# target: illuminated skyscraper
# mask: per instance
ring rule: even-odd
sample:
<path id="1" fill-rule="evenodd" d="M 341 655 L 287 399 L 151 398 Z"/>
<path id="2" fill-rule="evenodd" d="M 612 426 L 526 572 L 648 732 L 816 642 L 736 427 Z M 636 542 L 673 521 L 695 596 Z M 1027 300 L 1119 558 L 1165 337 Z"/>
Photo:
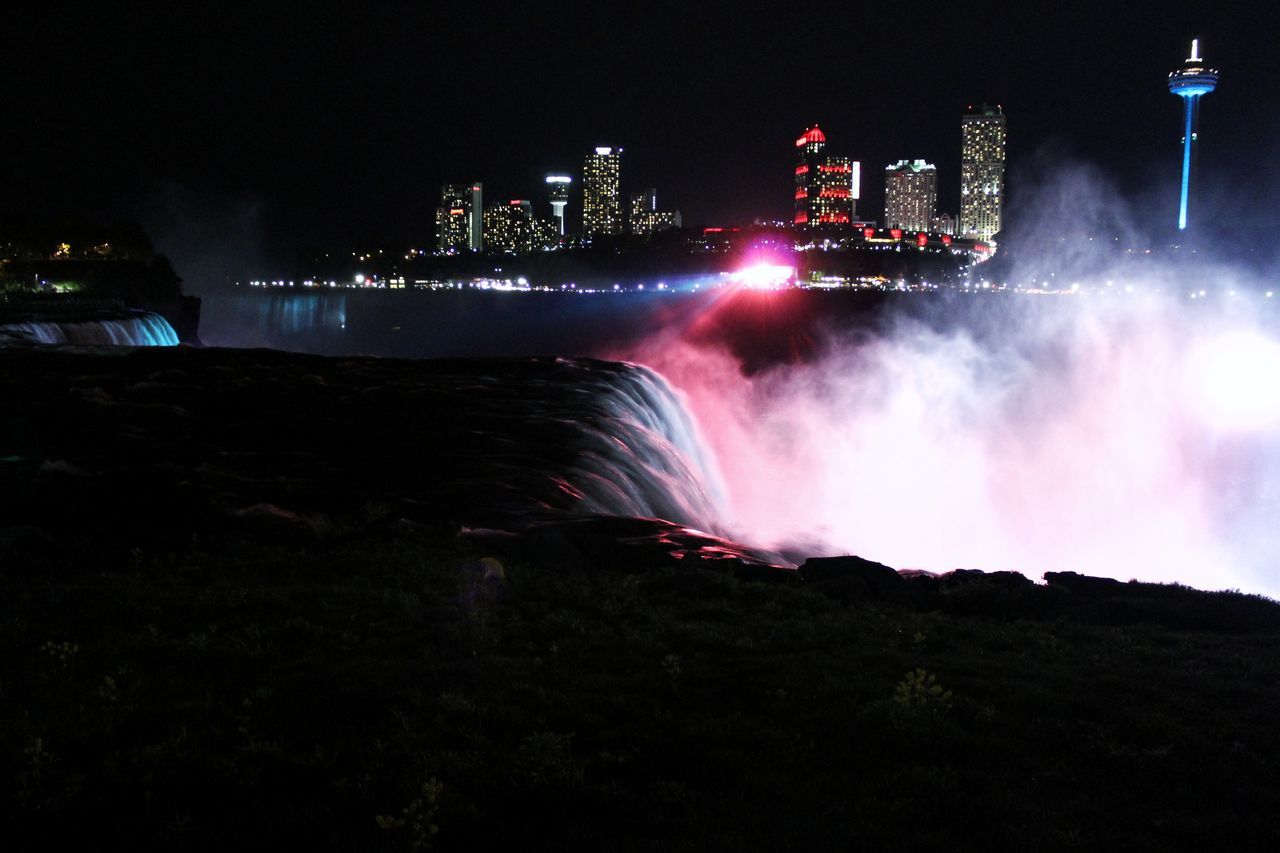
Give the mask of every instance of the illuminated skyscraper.
<path id="1" fill-rule="evenodd" d="M 645 214 L 657 211 L 656 194 L 656 188 L 649 188 L 637 193 L 633 193 L 630 197 L 629 226 L 632 233 L 637 233 L 636 228 L 638 222 Z"/>
<path id="2" fill-rule="evenodd" d="M 1006 127 L 1005 118 L 1001 108 L 985 105 L 976 109 L 972 108 L 962 119 L 961 205 L 958 228 L 962 236 L 988 240 L 1001 230 L 1005 163 Z"/>
<path id="3" fill-rule="evenodd" d="M 554 251 L 561 248 L 563 236 L 560 232 L 560 221 L 554 217 L 536 217 L 532 220 L 533 236 L 533 251 Z"/>
<path id="4" fill-rule="evenodd" d="M 436 215 L 437 235 L 437 245 L 441 252 L 452 253 L 470 250 L 478 252 L 483 249 L 482 204 L 482 185 L 478 182 L 466 185 L 444 185 L 441 189 L 441 203 Z"/>
<path id="5" fill-rule="evenodd" d="M 795 169 L 794 224 L 800 227 L 832 226 L 849 225 L 854 218 L 860 186 L 860 163 L 846 157 L 823 155 L 826 143 L 825 135 L 816 124 L 796 140 L 797 162 Z"/>
<path id="6" fill-rule="evenodd" d="M 897 164 L 886 167 L 885 217 L 885 227 L 917 231 L 930 231 L 935 212 L 937 189 L 937 172 L 936 167 L 921 160 L 901 160 Z"/>
<path id="7" fill-rule="evenodd" d="M 511 254 L 524 254 L 532 251 L 534 240 L 534 227 L 531 203 L 527 200 L 510 200 L 507 204 L 493 206 L 484 211 L 484 232 L 485 244 L 491 252 L 501 252 Z"/>
<path id="8" fill-rule="evenodd" d="M 1191 171 L 1193 166 L 1193 153 L 1197 139 L 1198 114 L 1200 98 L 1214 90 L 1219 77 L 1219 72 L 1206 66 L 1198 54 L 1198 38 L 1191 42 L 1191 54 L 1182 67 L 1169 74 L 1168 84 L 1170 91 L 1183 99 L 1183 135 L 1182 172 L 1178 226 L 1179 230 L 1185 230 L 1188 223 L 1188 209 Z"/>
<path id="9" fill-rule="evenodd" d="M 620 195 L 620 148 L 600 147 L 586 158 L 583 177 L 583 236 L 588 237 L 622 234 L 623 222 Z"/>
<path id="10" fill-rule="evenodd" d="M 569 188 L 572 180 L 570 176 L 560 175 L 546 175 L 546 182 L 554 217 L 558 223 L 559 233 L 562 237 L 565 233 L 564 210 L 569 198 Z"/>
<path id="11" fill-rule="evenodd" d="M 682 218 L 679 211 L 662 211 L 657 208 L 656 189 L 650 188 L 641 192 L 632 194 L 630 198 L 629 229 L 634 235 L 647 236 L 657 232 L 682 227 Z"/>

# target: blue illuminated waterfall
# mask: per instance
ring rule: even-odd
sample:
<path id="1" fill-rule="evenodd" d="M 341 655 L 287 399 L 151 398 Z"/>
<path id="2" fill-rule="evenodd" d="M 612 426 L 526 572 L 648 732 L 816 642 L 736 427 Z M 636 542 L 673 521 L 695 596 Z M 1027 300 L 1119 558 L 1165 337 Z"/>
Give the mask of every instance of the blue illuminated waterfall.
<path id="1" fill-rule="evenodd" d="M 0 346 L 19 344 L 110 346 L 176 346 L 180 341 L 171 325 L 162 316 L 148 312 L 139 312 L 129 316 L 100 319 L 72 320 L 31 319 L 0 324 Z"/>

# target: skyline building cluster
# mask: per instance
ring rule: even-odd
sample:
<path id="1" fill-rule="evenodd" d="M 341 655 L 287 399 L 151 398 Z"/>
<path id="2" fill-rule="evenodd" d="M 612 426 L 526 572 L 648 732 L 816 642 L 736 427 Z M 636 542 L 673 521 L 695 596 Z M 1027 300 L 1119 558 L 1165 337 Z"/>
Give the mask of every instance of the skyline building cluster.
<path id="1" fill-rule="evenodd" d="M 661 231 L 682 227 L 682 217 L 680 211 L 666 211 L 657 209 L 657 188 L 648 188 L 643 191 L 631 194 L 630 205 L 629 226 L 631 233 L 640 236 L 647 236 Z"/>
<path id="2" fill-rule="evenodd" d="M 887 228 L 948 234 L 989 242 L 1002 228 L 1006 135 L 1003 108 L 984 105 L 962 116 L 961 210 L 956 220 L 937 211 L 938 168 L 922 160 L 901 160 L 886 167 L 884 224 Z M 444 253 L 492 251 L 518 254 L 557 248 L 566 234 L 565 211 L 573 178 L 553 173 L 545 177 L 552 217 L 545 219 L 534 217 L 532 201 L 520 198 L 484 209 L 481 183 L 443 185 L 437 215 L 437 249 Z M 875 224 L 857 220 L 857 203 L 861 193 L 861 162 L 844 155 L 828 153 L 826 134 L 816 123 L 795 140 L 793 228 L 802 229 L 850 229 Z M 624 219 L 621 188 L 621 148 L 600 146 L 584 159 L 582 236 L 586 239 L 630 233 L 641 236 L 683 226 L 679 211 L 659 211 L 654 187 L 633 193 Z"/>
<path id="3" fill-rule="evenodd" d="M 574 179 L 569 175 L 552 173 L 544 177 L 551 217 L 537 217 L 530 199 L 516 199 L 484 207 L 482 182 L 443 185 L 436 213 L 436 249 L 443 254 L 488 251 L 515 254 L 558 249 L 569 235 L 565 213 Z M 582 237 L 588 240 L 598 237 L 620 235 L 626 231 L 641 237 L 682 226 L 681 212 L 657 209 L 657 189 L 649 188 L 632 195 L 629 215 L 624 218 L 621 188 L 621 148 L 598 147 L 585 158 L 582 176 L 583 204 Z"/>
<path id="4" fill-rule="evenodd" d="M 938 167 L 921 159 L 901 160 L 885 167 L 884 222 L 885 228 L 942 234 L 989 242 L 1002 231 L 1004 214 L 1007 129 L 1002 105 L 970 106 L 961 119 L 960 209 L 955 217 L 937 211 Z M 556 247 L 567 234 L 565 212 L 573 177 L 554 174 L 545 177 L 553 217 L 544 220 L 533 216 L 531 201 L 519 199 L 485 210 L 481 183 L 443 185 L 436 220 L 438 249 L 443 252 L 482 251 L 487 242 L 494 250 L 517 253 Z M 815 123 L 795 140 L 793 227 L 799 230 L 855 228 L 876 224 L 857 220 L 857 203 L 861 193 L 861 163 L 847 156 L 828 153 L 826 134 Z M 582 237 L 586 239 L 630 233 L 642 236 L 683 226 L 680 212 L 658 210 L 656 189 L 650 188 L 632 194 L 624 216 L 621 187 L 621 148 L 599 147 L 585 157 L 582 175 Z M 1200 99 L 1215 90 L 1220 72 L 1208 66 L 1199 54 L 1199 39 L 1193 39 L 1189 58 L 1168 76 L 1168 90 L 1184 101 L 1178 229 L 1187 229 L 1191 179 L 1197 147 Z"/>
<path id="5" fill-rule="evenodd" d="M 1002 228 L 1005 166 L 1005 120 L 1002 108 L 985 105 L 962 115 L 961 213 L 955 218 L 937 211 L 938 174 L 936 166 L 923 160 L 901 160 L 885 168 L 884 224 L 886 228 L 938 233 L 989 242 Z M 827 137 L 816 123 L 795 140 L 797 159 L 795 167 L 793 227 L 803 230 L 837 231 L 844 227 L 875 226 L 873 222 L 858 222 L 856 205 L 861 193 L 861 162 L 825 153 Z"/>
<path id="6" fill-rule="evenodd" d="M 513 254 L 522 254 L 552 247 L 559 242 L 558 226 L 555 218 L 536 218 L 533 214 L 532 201 L 524 199 L 512 199 L 504 205 L 494 205 L 485 209 L 483 218 L 484 224 L 484 245 L 491 251 Z"/>

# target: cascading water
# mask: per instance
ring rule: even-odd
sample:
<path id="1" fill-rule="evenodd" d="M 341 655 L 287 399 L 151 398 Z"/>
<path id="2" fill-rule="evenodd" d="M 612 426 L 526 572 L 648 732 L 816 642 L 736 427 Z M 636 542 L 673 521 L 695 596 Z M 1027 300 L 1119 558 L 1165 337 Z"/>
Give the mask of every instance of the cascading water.
<path id="1" fill-rule="evenodd" d="M 0 324 L 0 346 L 16 344 L 64 344 L 96 346 L 175 346 L 179 343 L 177 334 L 167 320 L 155 313 L 140 312 L 130 316 L 70 321 L 32 319 L 18 322 Z"/>
<path id="2" fill-rule="evenodd" d="M 690 418 L 667 383 L 649 368 L 630 364 L 621 372 L 592 372 L 589 393 L 597 395 L 603 415 L 584 424 L 585 448 L 572 472 L 581 475 L 586 493 L 602 514 L 657 517 L 715 532 L 719 527 L 714 497 L 719 497 L 718 476 Z"/>
<path id="3" fill-rule="evenodd" d="M 667 383 L 653 371 L 637 365 L 556 358 L 552 370 L 517 382 L 497 373 L 481 377 L 456 404 L 467 409 L 483 401 L 484 411 L 466 413 L 466 421 L 486 425 L 474 433 L 486 442 L 485 463 L 469 485 L 490 492 L 498 482 L 507 496 L 492 505 L 512 517 L 531 520 L 576 514 L 658 518 L 710 532 L 719 532 L 718 476 L 690 418 Z"/>
<path id="4" fill-rule="evenodd" d="M 721 510 L 715 498 L 717 478 L 692 420 L 662 376 L 634 364 L 563 358 L 421 361 L 370 358 L 320 359 L 272 351 L 142 348 L 108 361 L 103 350 L 42 352 L 23 346 L 3 353 L 0 364 L 11 400 L 20 407 L 74 424 L 108 424 L 108 435 L 93 433 L 42 452 L 60 466 L 85 475 L 69 485 L 100 488 L 130 504 L 132 483 L 163 468 L 176 476 L 185 494 L 211 496 L 217 510 L 237 517 L 254 508 L 275 507 L 275 517 L 349 514 L 368 501 L 384 502 L 405 519 L 452 526 L 471 535 L 530 541 L 529 548 L 551 547 L 546 537 L 579 542 L 607 562 L 618 544 L 679 559 L 696 554 L 760 561 L 759 556 L 719 539 Z M 85 451 L 116 434 L 127 437 L 118 456 Z M 166 510 L 148 506 L 120 514 L 141 519 Z M 41 405 L 55 387 L 60 407 Z M 203 423 L 218 423 L 218 429 L 192 429 Z M 152 492 L 139 492 L 144 505 Z"/>

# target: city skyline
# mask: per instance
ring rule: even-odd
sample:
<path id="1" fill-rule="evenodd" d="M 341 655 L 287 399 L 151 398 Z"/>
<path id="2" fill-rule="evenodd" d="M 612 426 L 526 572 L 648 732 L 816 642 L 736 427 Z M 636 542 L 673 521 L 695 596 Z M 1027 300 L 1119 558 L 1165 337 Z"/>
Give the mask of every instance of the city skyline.
<path id="1" fill-rule="evenodd" d="M 1160 88 L 1193 37 L 1229 76 L 1212 98 L 1213 133 L 1203 141 L 1197 215 L 1236 211 L 1241 224 L 1263 233 L 1276 219 L 1280 109 L 1265 79 L 1272 23 L 1162 15 L 1140 8 L 1109 9 L 1106 28 L 1069 10 L 1004 15 L 964 34 L 929 18 L 906 34 L 889 11 L 850 13 L 818 2 L 813 12 L 843 29 L 849 62 L 803 79 L 793 72 L 785 20 L 712 3 L 682 15 L 650 15 L 629 7 L 585 22 L 551 9 L 514 11 L 487 34 L 460 76 L 432 74 L 408 57 L 436 58 L 477 24 L 466 11 L 439 15 L 400 7 L 361 14 L 333 7 L 301 15 L 168 10 L 151 16 L 37 11 L 15 25 L 14 37 L 36 61 L 15 62 L 0 90 L 16 130 L 0 142 L 3 215 L 69 216 L 138 221 L 179 259 L 217 248 L 267 258 L 277 251 L 325 245 L 429 240 L 440 185 L 462 179 L 483 180 L 487 197 L 545 203 L 541 181 L 548 172 L 578 175 L 583 152 L 600 143 L 625 146 L 624 188 L 656 187 L 689 225 L 790 218 L 790 153 L 777 144 L 817 121 L 846 155 L 877 171 L 905 157 L 925 159 L 939 168 L 938 210 L 959 212 L 956 116 L 970 103 L 999 103 L 1014 117 L 1008 152 L 1011 204 L 1016 203 L 1017 169 L 1047 150 L 1054 163 L 1088 163 L 1145 210 L 1169 210 L 1176 202 L 1178 103 Z M 557 43 L 561 58 L 517 79 L 494 56 L 531 57 L 548 39 Z M 883 210 L 883 187 L 871 180 L 858 207 L 870 219 Z M 591 45 L 608 35 L 611 58 L 599 63 Z"/>
<path id="2" fill-rule="evenodd" d="M 967 236 L 989 241 L 999 230 L 1005 168 L 1004 153 L 1005 138 L 1004 117 L 999 107 L 984 106 L 975 113 L 972 106 L 962 119 L 961 213 L 954 216 L 937 208 L 938 178 L 937 167 L 922 160 L 900 160 L 885 167 L 883 217 L 858 216 L 857 205 L 862 189 L 861 162 L 826 151 L 827 137 L 816 123 L 795 140 L 797 163 L 794 170 L 794 228 L 875 226 Z M 578 181 L 583 188 L 581 231 L 572 232 L 567 229 L 565 210 L 572 198 L 573 175 L 548 174 L 544 179 L 552 217 L 539 229 L 539 209 L 528 199 L 512 199 L 508 204 L 484 207 L 483 239 L 476 245 L 469 229 L 456 234 L 462 214 L 471 215 L 472 206 L 460 199 L 465 186 L 447 184 L 441 187 L 441 205 L 436 212 L 436 247 L 441 253 L 492 248 L 509 254 L 552 248 L 551 235 L 591 237 L 627 234 L 642 236 L 683 225 L 680 210 L 664 211 L 657 207 L 657 188 L 630 189 L 621 179 L 621 147 L 600 147 L 587 154 Z M 950 223 L 965 224 L 967 184 L 975 184 L 978 193 L 995 189 L 994 197 L 968 207 L 982 207 L 980 215 L 968 210 L 968 219 L 981 218 L 983 225 L 971 227 L 966 235 Z M 992 161 L 973 168 L 969 160 L 980 151 Z M 625 212 L 622 208 L 622 198 L 630 198 Z M 479 194 L 481 181 L 469 190 Z"/>

